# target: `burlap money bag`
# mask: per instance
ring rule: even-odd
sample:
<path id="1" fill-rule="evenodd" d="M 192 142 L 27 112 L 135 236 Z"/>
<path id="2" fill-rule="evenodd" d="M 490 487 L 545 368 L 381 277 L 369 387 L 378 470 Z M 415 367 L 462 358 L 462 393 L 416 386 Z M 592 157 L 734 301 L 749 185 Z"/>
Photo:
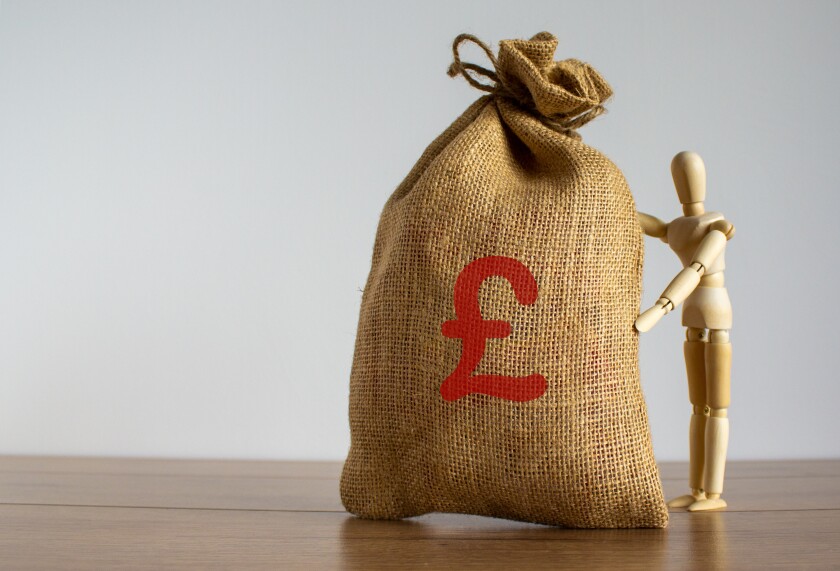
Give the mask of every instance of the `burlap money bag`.
<path id="1" fill-rule="evenodd" d="M 339 489 L 346 510 L 364 518 L 397 519 L 432 512 L 466 513 L 572 527 L 664 527 L 669 519 L 653 454 L 638 366 L 638 337 L 632 326 L 640 305 L 643 240 L 630 190 L 620 170 L 601 153 L 583 143 L 575 130 L 604 110 L 602 104 L 613 92 L 595 69 L 578 60 L 553 61 L 557 39 L 545 31 L 530 39 L 501 41 L 498 58 L 476 38 L 463 34 L 456 39 L 450 75 L 461 74 L 474 86 L 487 91 L 432 143 L 384 205 L 374 244 L 371 271 L 363 291 L 350 384 L 351 445 Z M 459 61 L 458 45 L 465 40 L 480 44 L 494 65 L 494 71 Z M 486 77 L 480 83 L 470 72 Z"/>

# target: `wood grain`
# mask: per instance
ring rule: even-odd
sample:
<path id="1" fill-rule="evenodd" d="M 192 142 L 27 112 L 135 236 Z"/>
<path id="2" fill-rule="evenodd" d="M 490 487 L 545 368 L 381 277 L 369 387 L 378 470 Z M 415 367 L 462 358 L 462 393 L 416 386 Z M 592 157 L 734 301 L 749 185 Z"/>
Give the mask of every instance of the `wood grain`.
<path id="1" fill-rule="evenodd" d="M 477 568 L 544 569 L 642 568 L 646 569 L 827 568 L 840 566 L 840 461 L 730 463 L 726 494 L 732 508 L 722 512 L 691 514 L 675 510 L 666 530 L 568 530 L 466 515 L 433 514 L 399 522 L 364 521 L 343 512 L 336 492 L 340 463 L 246 462 L 1 457 L 0 472 L 0 567 L 13 569 L 156 568 L 374 569 L 379 568 L 470 569 Z M 672 493 L 682 493 L 685 464 L 662 466 L 665 486 Z"/>
<path id="2" fill-rule="evenodd" d="M 103 474 L 197 475 L 207 476 L 264 477 L 294 477 L 336 479 L 340 476 L 342 463 L 333 461 L 216 460 L 208 459 L 185 459 L 93 457 L 29 456 L 9 456 L 0 456 L 0 472 L 84 473 Z"/>

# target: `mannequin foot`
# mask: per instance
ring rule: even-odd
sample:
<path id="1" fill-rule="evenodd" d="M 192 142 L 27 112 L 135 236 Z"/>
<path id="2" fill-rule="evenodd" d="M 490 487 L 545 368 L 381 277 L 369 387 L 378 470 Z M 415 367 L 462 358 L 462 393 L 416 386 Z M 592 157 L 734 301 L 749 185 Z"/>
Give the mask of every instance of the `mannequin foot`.
<path id="1" fill-rule="evenodd" d="M 722 498 L 716 498 L 714 499 L 704 499 L 696 501 L 687 507 L 687 511 L 693 512 L 714 510 L 724 508 L 728 505 Z"/>
<path id="2" fill-rule="evenodd" d="M 697 493 L 687 494 L 673 499 L 667 502 L 667 506 L 673 508 L 678 508 L 687 507 L 700 501 L 705 500 L 705 495 L 702 491 Z"/>

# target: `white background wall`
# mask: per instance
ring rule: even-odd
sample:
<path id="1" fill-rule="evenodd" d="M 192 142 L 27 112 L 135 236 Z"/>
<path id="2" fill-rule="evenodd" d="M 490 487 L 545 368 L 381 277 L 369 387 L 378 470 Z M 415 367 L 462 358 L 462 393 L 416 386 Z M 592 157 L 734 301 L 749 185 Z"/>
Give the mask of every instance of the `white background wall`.
<path id="1" fill-rule="evenodd" d="M 492 43 L 548 29 L 561 39 L 556 58 L 579 57 L 598 68 L 616 90 L 608 113 L 583 129 L 584 140 L 604 151 L 623 169 L 642 209 L 670 219 L 680 212 L 669 174 L 670 157 L 684 148 L 700 151 L 708 166 L 708 208 L 724 211 L 739 230 L 727 253 L 727 279 L 735 311 L 731 458 L 840 457 L 837 282 L 840 115 L 837 111 L 840 2 L 383 2 L 3 2 L 0 6 L 0 453 L 343 459 L 349 444 L 346 397 L 359 304 L 381 206 L 429 142 L 481 93 L 445 75 L 453 37 L 467 30 Z M 659 459 L 686 459 L 688 407 L 678 315 L 671 315 L 642 340 L 642 373 Z M 645 305 L 652 303 L 680 265 L 664 244 L 648 239 Z M 466 47 L 463 59 L 487 65 L 481 53 Z"/>

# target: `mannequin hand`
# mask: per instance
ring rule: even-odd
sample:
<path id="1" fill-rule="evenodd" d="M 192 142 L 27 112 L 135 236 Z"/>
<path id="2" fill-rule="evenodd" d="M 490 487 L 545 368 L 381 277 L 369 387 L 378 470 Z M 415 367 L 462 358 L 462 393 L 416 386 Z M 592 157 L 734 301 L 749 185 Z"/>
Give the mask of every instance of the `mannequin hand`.
<path id="1" fill-rule="evenodd" d="M 655 326 L 661 318 L 669 312 L 669 309 L 666 309 L 670 301 L 663 299 L 659 299 L 654 306 L 640 314 L 634 322 L 634 326 L 637 331 L 641 333 L 647 332 Z"/>

